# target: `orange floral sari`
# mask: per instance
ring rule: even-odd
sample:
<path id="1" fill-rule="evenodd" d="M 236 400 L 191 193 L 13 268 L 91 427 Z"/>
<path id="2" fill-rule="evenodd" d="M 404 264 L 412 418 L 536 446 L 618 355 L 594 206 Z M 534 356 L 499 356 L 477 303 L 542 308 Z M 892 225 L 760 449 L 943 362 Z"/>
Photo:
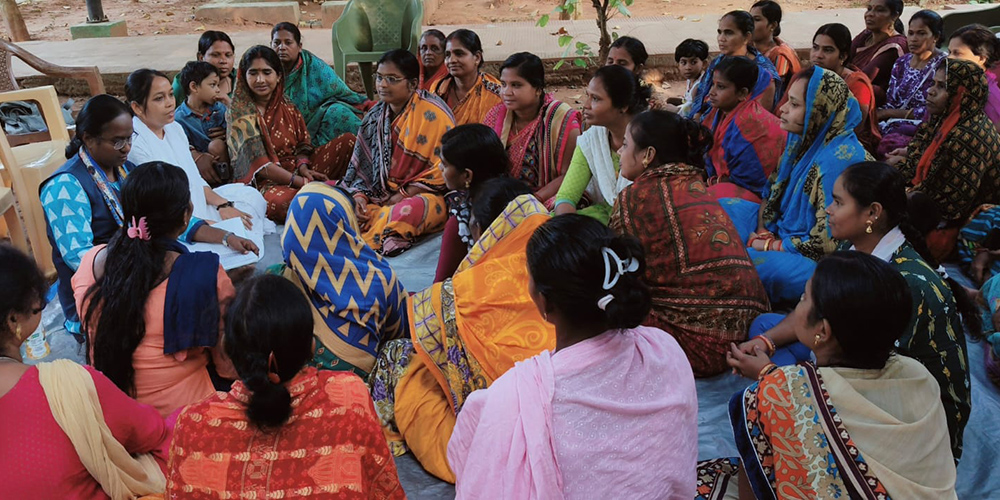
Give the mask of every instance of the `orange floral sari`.
<path id="1" fill-rule="evenodd" d="M 453 105 L 452 110 L 457 125 L 479 123 L 483 122 L 488 112 L 495 106 L 502 103 L 500 96 L 501 83 L 497 78 L 485 73 L 480 73 L 476 82 L 463 99 Z M 454 83 L 454 78 L 449 75 L 437 82 L 431 91 L 447 102 L 447 97 Z"/>

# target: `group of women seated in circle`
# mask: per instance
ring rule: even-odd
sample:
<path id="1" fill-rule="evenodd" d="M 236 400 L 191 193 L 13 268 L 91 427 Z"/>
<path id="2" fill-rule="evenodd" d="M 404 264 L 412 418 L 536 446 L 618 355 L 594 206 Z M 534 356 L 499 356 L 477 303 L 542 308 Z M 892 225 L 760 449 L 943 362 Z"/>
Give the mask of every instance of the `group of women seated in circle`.
<path id="1" fill-rule="evenodd" d="M 234 67 L 235 47 L 223 32 L 205 32 L 195 60 L 173 80 L 151 68 L 128 77 L 125 102 L 103 94 L 85 103 L 64 165 L 41 188 L 68 329 L 87 345 L 88 368 L 61 361 L 30 367 L 21 362 L 20 346 L 37 326 L 45 300 L 44 281 L 28 257 L 1 246 L 0 412 L 6 422 L 0 456 L 24 465 L 0 473 L 11 494 L 117 498 L 159 494 L 183 498 L 329 496 L 404 498 L 392 457 L 410 452 L 430 474 L 456 484 L 458 498 L 605 498 L 626 491 L 642 498 L 825 497 L 837 492 L 856 498 L 955 498 L 956 469 L 971 403 L 966 334 L 1000 344 L 994 326 L 1000 319 L 1000 225 L 1000 175 L 999 90 L 992 72 L 1000 46 L 988 29 L 973 24 L 949 35 L 947 56 L 935 48 L 943 35 L 941 18 L 931 10 L 914 13 L 904 37 L 897 0 L 870 0 L 862 34 L 833 23 L 817 29 L 807 69 L 780 37 L 781 6 L 765 0 L 718 21 L 718 56 L 709 61 L 707 43 L 686 39 L 675 54 L 689 88 L 682 100 L 659 100 L 641 77 L 648 55 L 638 39 L 621 36 L 588 83 L 581 112 L 547 93 L 543 62 L 530 52 L 510 55 L 494 76 L 484 69 L 482 42 L 472 30 L 426 31 L 418 55 L 391 49 L 375 64 L 377 103 L 352 91 L 326 64 L 304 49 L 298 28 L 286 22 L 273 27 L 271 46 L 251 46 Z M 729 404 L 739 458 L 698 461 L 696 379 L 730 371 L 756 381 Z M 210 225 L 234 217 L 259 236 L 281 228 L 282 265 L 236 286 L 214 252 L 190 252 L 182 242 L 220 243 L 235 252 L 259 252 L 254 242 Z M 443 230 L 435 283 L 424 290 L 406 290 L 389 258 Z M 958 258 L 983 290 L 967 290 L 948 277 L 939 263 Z M 991 374 L 1000 382 L 999 359 L 988 349 Z M 649 452 L 672 449 L 650 468 Z"/>

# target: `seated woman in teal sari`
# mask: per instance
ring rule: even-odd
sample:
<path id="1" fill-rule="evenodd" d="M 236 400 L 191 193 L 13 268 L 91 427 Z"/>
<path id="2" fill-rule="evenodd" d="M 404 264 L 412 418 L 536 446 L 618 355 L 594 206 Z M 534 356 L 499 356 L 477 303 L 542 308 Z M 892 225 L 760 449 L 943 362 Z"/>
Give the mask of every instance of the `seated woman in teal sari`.
<path id="1" fill-rule="evenodd" d="M 720 201 L 749 247 L 748 252 L 773 304 L 786 304 L 799 299 L 817 260 L 836 249 L 838 243 L 829 234 L 825 210 L 831 201 L 834 182 L 848 165 L 865 160 L 867 154 L 853 131 L 862 119 L 859 105 L 844 81 L 834 73 L 816 66 L 797 74 L 789 87 L 788 100 L 781 108 L 781 128 L 788 132 L 787 144 L 779 166 L 765 187 L 760 205 L 740 198 L 725 198 Z"/>
<path id="2" fill-rule="evenodd" d="M 365 108 L 366 98 L 350 89 L 327 63 L 302 47 L 300 31 L 293 23 L 282 22 L 275 25 L 271 32 L 271 46 L 281 59 L 285 72 L 285 94 L 302 114 L 313 146 L 319 147 L 346 133 L 357 135 Z"/>
<path id="3" fill-rule="evenodd" d="M 745 353 L 733 348 L 729 363 L 744 376 L 758 380 L 732 397 L 728 406 L 740 463 L 725 459 L 698 463 L 698 498 L 718 498 L 740 491 L 740 498 L 956 499 L 956 469 L 949 443 L 948 428 L 937 382 L 923 365 L 912 358 L 892 353 L 897 339 L 903 335 L 910 318 L 912 299 L 904 277 L 880 258 L 857 252 L 838 252 L 821 260 L 791 318 L 796 338 L 815 352 L 816 362 L 777 368 L 763 352 Z"/>
<path id="4" fill-rule="evenodd" d="M 282 240 L 282 253 L 286 265 L 284 276 L 297 285 L 309 299 L 314 315 L 315 353 L 311 364 L 321 369 L 351 371 L 365 378 L 373 368 L 378 350 L 388 340 L 408 337 L 409 327 L 405 290 L 387 261 L 368 246 L 361 236 L 351 197 L 340 189 L 324 183 L 313 182 L 305 185 L 296 195 L 289 208 Z"/>

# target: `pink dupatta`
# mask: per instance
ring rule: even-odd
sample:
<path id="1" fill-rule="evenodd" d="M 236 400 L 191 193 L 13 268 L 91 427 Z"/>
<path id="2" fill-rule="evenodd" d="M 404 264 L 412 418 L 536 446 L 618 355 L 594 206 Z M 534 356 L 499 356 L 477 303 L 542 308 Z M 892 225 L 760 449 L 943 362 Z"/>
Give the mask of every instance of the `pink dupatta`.
<path id="1" fill-rule="evenodd" d="M 471 393 L 459 415 L 448 448 L 448 461 L 457 478 L 457 499 L 498 498 L 540 499 L 613 498 L 625 491 L 636 498 L 694 498 L 696 485 L 697 431 L 697 401 L 692 370 L 674 337 L 656 328 L 642 327 L 630 330 L 610 331 L 552 354 L 549 350 L 517 364 L 488 388 Z M 649 453 L 671 451 L 659 458 L 656 467 L 649 467 Z"/>

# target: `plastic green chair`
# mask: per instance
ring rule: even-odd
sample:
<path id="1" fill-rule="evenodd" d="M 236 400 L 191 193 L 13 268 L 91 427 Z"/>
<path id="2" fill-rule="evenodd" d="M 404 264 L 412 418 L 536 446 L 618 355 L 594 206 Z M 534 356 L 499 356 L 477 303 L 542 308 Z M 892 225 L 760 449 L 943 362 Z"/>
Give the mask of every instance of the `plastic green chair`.
<path id="1" fill-rule="evenodd" d="M 333 57 L 335 70 L 342 78 L 346 78 L 346 67 L 350 62 L 358 63 L 365 90 L 370 100 L 374 95 L 374 87 L 372 63 L 377 61 L 386 51 L 402 48 L 416 54 L 422 27 L 423 9 L 422 0 L 350 0 L 340 18 L 333 24 L 332 31 Z"/>
<path id="2" fill-rule="evenodd" d="M 995 29 L 1000 23 L 1000 6 L 977 10 L 956 12 L 950 12 L 942 16 L 944 24 L 943 31 L 944 35 L 938 45 L 940 47 L 946 49 L 951 35 L 955 31 L 964 26 L 976 23 L 984 25 L 996 33 Z"/>

